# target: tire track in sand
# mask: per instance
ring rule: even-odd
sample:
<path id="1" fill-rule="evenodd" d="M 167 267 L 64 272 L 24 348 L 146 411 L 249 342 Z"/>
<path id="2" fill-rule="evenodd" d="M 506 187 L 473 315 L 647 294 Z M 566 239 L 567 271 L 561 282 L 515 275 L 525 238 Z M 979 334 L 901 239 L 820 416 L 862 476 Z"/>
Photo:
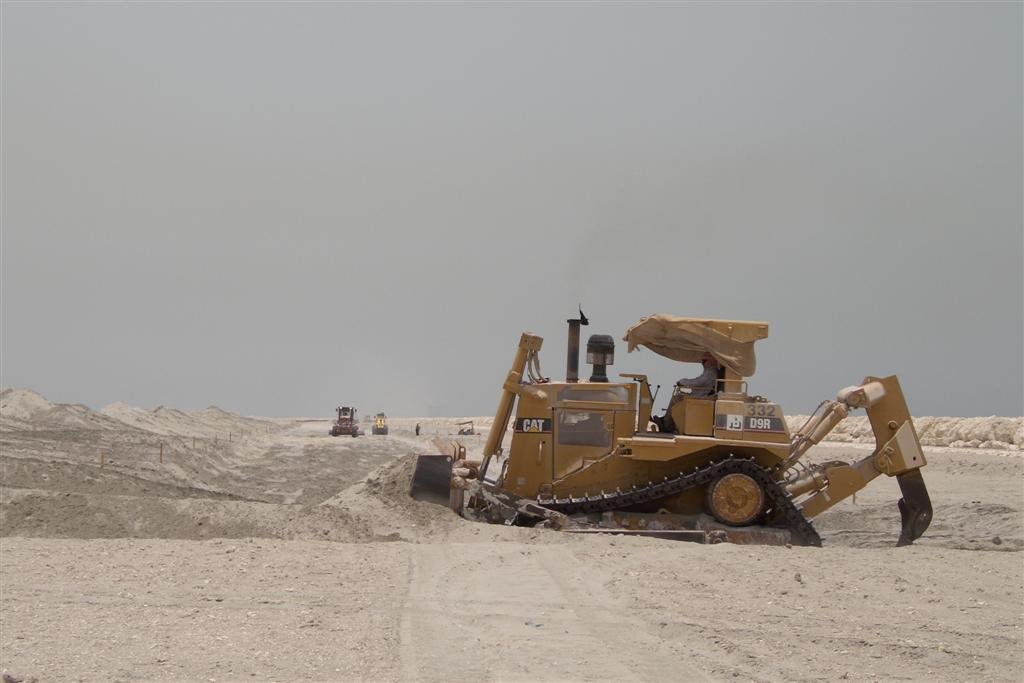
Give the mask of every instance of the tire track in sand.
<path id="1" fill-rule="evenodd" d="M 582 564 L 571 551 L 561 546 L 509 544 L 497 548 L 471 544 L 410 546 L 408 591 L 400 620 L 400 650 L 402 679 L 421 681 L 473 680 L 667 680 L 688 669 L 683 661 L 622 608 L 604 589 L 600 569 Z"/>

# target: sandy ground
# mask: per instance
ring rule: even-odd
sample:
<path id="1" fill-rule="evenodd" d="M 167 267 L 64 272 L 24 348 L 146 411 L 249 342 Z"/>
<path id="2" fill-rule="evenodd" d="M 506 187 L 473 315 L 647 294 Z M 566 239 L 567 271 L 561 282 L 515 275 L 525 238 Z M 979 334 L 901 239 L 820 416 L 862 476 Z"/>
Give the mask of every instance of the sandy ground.
<path id="1" fill-rule="evenodd" d="M 432 435 L 417 439 L 399 423 L 388 437 L 330 438 L 320 422 L 239 422 L 230 442 L 219 435 L 236 424 L 223 415 L 191 446 L 192 417 L 173 414 L 174 431 L 146 422 L 93 423 L 74 412 L 75 428 L 41 424 L 32 414 L 0 424 L 0 666 L 16 678 L 47 680 L 657 680 L 786 679 L 1020 680 L 1024 664 L 1024 562 L 1024 459 L 1020 450 L 929 448 L 926 475 L 936 512 L 931 529 L 913 548 L 893 548 L 899 525 L 896 481 L 885 479 L 815 520 L 826 544 L 821 549 L 689 544 L 636 538 L 576 536 L 548 531 L 478 525 L 404 495 L 411 469 L 410 453 L 435 451 Z M 858 443 L 817 447 L 814 458 L 855 458 L 868 452 Z M 465 439 L 472 450 L 483 442 L 479 436 Z"/>

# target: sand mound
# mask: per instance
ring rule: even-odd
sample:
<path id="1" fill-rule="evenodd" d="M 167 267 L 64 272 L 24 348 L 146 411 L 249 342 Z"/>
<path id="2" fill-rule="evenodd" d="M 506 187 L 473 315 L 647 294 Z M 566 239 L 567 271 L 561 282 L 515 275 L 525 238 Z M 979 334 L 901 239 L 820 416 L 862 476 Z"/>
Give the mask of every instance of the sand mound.
<path id="1" fill-rule="evenodd" d="M 246 433 L 261 433 L 268 434 L 281 427 L 276 422 L 255 418 L 245 417 L 222 409 L 215 406 L 211 406 L 201 411 L 193 412 L 189 414 L 197 424 L 203 425 L 211 433 L 221 432 L 222 434 L 225 430 Z"/>
<path id="2" fill-rule="evenodd" d="M 55 405 L 39 394 L 29 389 L 9 388 L 0 392 L 0 418 L 24 421 L 30 421 L 35 416 L 40 415 L 52 409 Z"/>
<path id="3" fill-rule="evenodd" d="M 0 391 L 0 427 L 5 429 L 54 430 L 98 429 L 124 429 L 126 425 L 109 416 L 93 411 L 83 404 L 66 404 L 52 403 L 36 392 L 30 390 L 13 388 Z"/>
<path id="4" fill-rule="evenodd" d="M 361 487 L 363 493 L 397 504 L 402 504 L 411 500 L 408 496 L 416 461 L 416 455 L 409 455 L 382 466 L 373 472 L 360 484 L 355 486 Z"/>
<path id="5" fill-rule="evenodd" d="M 915 425 L 923 445 L 962 448 L 1024 449 L 1024 417 L 914 417 Z M 874 437 L 866 415 L 847 418 L 828 437 L 828 441 L 862 443 L 874 443 Z M 805 415 L 786 417 L 791 432 L 799 429 L 809 418 Z"/>
<path id="6" fill-rule="evenodd" d="M 571 535 L 533 528 L 480 523 L 463 518 L 444 505 L 415 500 L 408 495 L 415 465 L 416 455 L 409 455 L 382 466 L 370 474 L 362 483 L 354 485 L 323 504 L 338 508 L 351 515 L 357 528 L 373 530 L 377 537 L 414 543 L 432 543 L 441 542 L 464 543 L 504 542 L 557 544 L 574 542 Z"/>
<path id="7" fill-rule="evenodd" d="M 321 504 L 302 505 L 270 503 L 250 500 L 232 500 L 208 491 L 177 491 L 155 482 L 138 482 L 136 486 L 118 488 L 129 495 L 111 495 L 110 488 L 100 484 L 61 491 L 6 487 L 0 494 L 0 525 L 4 536 L 79 538 L 163 538 L 186 539 L 228 538 L 270 538 L 343 541 L 353 543 L 391 541 L 423 542 L 446 537 L 453 529 L 468 523 L 443 506 L 413 500 L 407 496 L 416 457 L 409 455 L 379 468 L 363 480 Z"/>
<path id="8" fill-rule="evenodd" d="M 170 434 L 180 433 L 167 427 L 173 424 L 173 420 L 168 420 L 166 416 L 159 416 L 158 412 L 160 408 L 154 411 L 149 411 L 123 403 L 117 402 L 102 408 L 100 412 L 125 424 L 155 433 Z M 187 415 L 182 413 L 181 423 L 187 423 Z M 181 411 L 173 411 L 179 413 Z"/>
<path id="9" fill-rule="evenodd" d="M 375 534 L 393 540 L 403 540 L 411 542 L 423 542 L 445 537 L 461 525 L 471 524 L 441 505 L 414 500 L 408 494 L 415 465 L 416 455 L 407 455 L 380 467 L 367 476 L 363 482 L 354 485 L 323 503 L 324 506 L 337 508 L 353 516 L 362 527 L 375 530 Z"/>
<path id="10" fill-rule="evenodd" d="M 140 429 L 162 435 L 207 437 L 220 436 L 227 438 L 231 435 L 244 435 L 267 434 L 281 429 L 281 425 L 274 421 L 245 417 L 212 406 L 200 411 L 188 412 L 160 406 L 152 410 L 147 410 L 118 402 L 104 407 L 100 412 L 125 424 Z"/>

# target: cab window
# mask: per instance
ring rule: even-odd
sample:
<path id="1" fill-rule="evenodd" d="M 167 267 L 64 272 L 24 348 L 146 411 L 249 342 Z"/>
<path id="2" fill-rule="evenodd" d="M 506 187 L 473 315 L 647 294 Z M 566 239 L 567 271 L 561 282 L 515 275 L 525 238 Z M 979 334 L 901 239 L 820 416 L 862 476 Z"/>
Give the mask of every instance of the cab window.
<path id="1" fill-rule="evenodd" d="M 597 389 L 593 384 L 584 386 L 570 386 L 561 389 L 556 397 L 559 402 L 568 400 L 606 403 L 611 402 L 625 403 L 629 401 L 629 393 L 627 387 L 619 385 L 600 385 Z"/>
<path id="2" fill-rule="evenodd" d="M 605 413 L 594 411 L 561 410 L 558 415 L 558 435 L 557 440 L 559 445 L 600 446 L 607 447 L 611 445 L 611 434 L 603 419 Z"/>

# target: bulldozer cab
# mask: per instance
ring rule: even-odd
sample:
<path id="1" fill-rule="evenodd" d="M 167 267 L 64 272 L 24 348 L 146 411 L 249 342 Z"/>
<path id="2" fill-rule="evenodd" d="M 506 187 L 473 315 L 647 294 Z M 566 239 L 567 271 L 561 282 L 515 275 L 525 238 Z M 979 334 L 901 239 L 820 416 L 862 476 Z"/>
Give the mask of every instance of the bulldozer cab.
<path id="1" fill-rule="evenodd" d="M 700 362 L 707 354 L 715 359 L 720 367 L 712 395 L 704 397 L 692 396 L 677 387 L 667 410 L 670 419 L 661 421 L 674 427 L 671 431 L 680 435 L 788 443 L 789 436 L 781 406 L 758 396 L 749 396 L 747 379 L 756 372 L 755 342 L 768 337 L 767 322 L 686 318 L 659 314 L 644 318 L 628 330 L 624 338 L 631 352 L 641 345 L 662 356 L 683 362 Z"/>

